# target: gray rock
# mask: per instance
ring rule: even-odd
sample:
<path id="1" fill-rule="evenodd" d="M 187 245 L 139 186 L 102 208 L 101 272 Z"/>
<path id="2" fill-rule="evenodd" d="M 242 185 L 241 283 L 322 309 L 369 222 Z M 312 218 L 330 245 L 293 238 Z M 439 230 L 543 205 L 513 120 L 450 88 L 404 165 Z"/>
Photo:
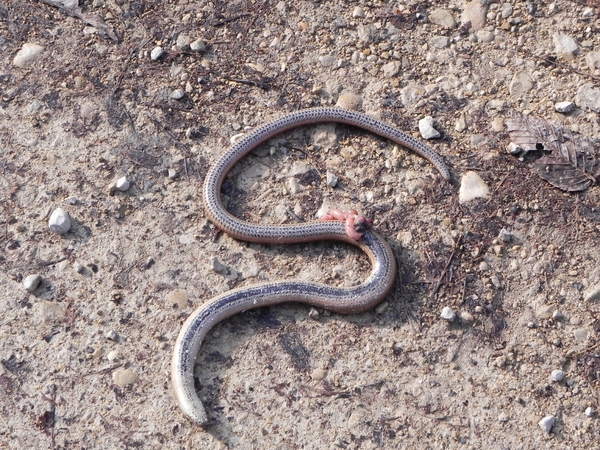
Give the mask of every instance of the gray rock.
<path id="1" fill-rule="evenodd" d="M 507 230 L 503 228 L 500 232 L 498 236 L 498 239 L 504 242 L 508 243 L 512 241 L 513 239 L 513 235 Z"/>
<path id="2" fill-rule="evenodd" d="M 591 52 L 586 55 L 585 59 L 586 63 L 592 72 L 595 72 L 596 70 L 600 70 L 600 51 L 595 51 L 597 52 Z"/>
<path id="3" fill-rule="evenodd" d="M 352 16 L 354 18 L 363 18 L 365 17 L 365 13 L 363 8 L 360 6 L 356 6 L 353 11 Z"/>
<path id="4" fill-rule="evenodd" d="M 138 377 L 132 370 L 120 368 L 114 371 L 112 377 L 113 381 L 117 386 L 124 387 L 128 385 L 132 384 L 136 381 Z"/>
<path id="5" fill-rule="evenodd" d="M 336 57 L 332 55 L 323 55 L 318 58 L 318 59 L 322 67 L 330 67 L 334 65 L 336 61 Z"/>
<path id="6" fill-rule="evenodd" d="M 485 23 L 488 6 L 488 2 L 486 1 L 474 0 L 467 3 L 464 8 L 461 17 L 461 24 L 464 25 L 467 23 L 471 23 L 470 31 L 475 32 L 481 29 L 485 26 Z"/>
<path id="7" fill-rule="evenodd" d="M 453 322 L 454 321 L 456 317 L 456 313 L 449 307 L 444 307 L 440 315 L 441 318 L 449 322 Z"/>
<path id="8" fill-rule="evenodd" d="M 478 198 L 486 199 L 489 195 L 489 187 L 477 173 L 473 171 L 467 171 L 461 178 L 461 185 L 459 191 L 459 203 L 462 204 Z"/>
<path id="9" fill-rule="evenodd" d="M 501 14 L 502 18 L 506 19 L 512 15 L 513 13 L 513 8 L 511 4 L 509 3 L 504 3 L 501 8 Z"/>
<path id="10" fill-rule="evenodd" d="M 362 106 L 362 97 L 359 95 L 347 92 L 339 95 L 336 105 L 337 106 L 345 109 L 358 111 Z"/>
<path id="11" fill-rule="evenodd" d="M 123 176 L 116 181 L 115 185 L 116 189 L 123 192 L 128 190 L 130 186 L 130 182 L 128 178 L 125 176 Z"/>
<path id="12" fill-rule="evenodd" d="M 555 305 L 549 305 L 543 304 L 537 311 L 537 316 L 541 319 L 550 319 L 555 311 L 558 309 Z"/>
<path id="13" fill-rule="evenodd" d="M 588 331 L 585 329 L 577 329 L 573 331 L 573 335 L 577 342 L 582 343 L 583 343 L 588 340 L 589 335 Z"/>
<path id="14" fill-rule="evenodd" d="M 554 416 L 550 415 L 545 417 L 538 422 L 538 424 L 542 430 L 549 434 L 551 431 L 555 423 L 556 419 Z"/>
<path id="15" fill-rule="evenodd" d="M 559 382 L 563 380 L 564 378 L 564 372 L 561 370 L 553 370 L 550 376 L 550 380 L 554 382 Z"/>
<path id="16" fill-rule="evenodd" d="M 529 74 L 525 71 L 518 71 L 513 77 L 511 81 L 509 86 L 509 90 L 510 94 L 516 97 L 520 97 L 527 92 L 533 89 L 534 85 L 535 85 L 533 80 Z"/>
<path id="17" fill-rule="evenodd" d="M 23 285 L 26 290 L 31 293 L 35 291 L 39 286 L 41 284 L 42 278 L 41 276 L 37 274 L 33 274 L 26 277 L 23 281 Z"/>
<path id="18" fill-rule="evenodd" d="M 563 101 L 565 102 L 560 102 L 555 104 L 555 110 L 560 113 L 567 114 L 572 112 L 575 108 L 575 107 L 574 103 L 567 101 Z"/>
<path id="19" fill-rule="evenodd" d="M 42 54 L 44 47 L 37 44 L 31 43 L 24 43 L 13 59 L 13 64 L 18 67 L 23 68 L 27 68 L 31 66 L 38 58 Z"/>
<path id="20" fill-rule="evenodd" d="M 553 35 L 553 41 L 555 45 L 555 50 L 558 55 L 566 56 L 572 58 L 575 54 L 578 51 L 579 47 L 574 39 L 566 34 L 561 32 L 558 32 Z"/>
<path id="21" fill-rule="evenodd" d="M 384 77 L 389 78 L 396 76 L 400 71 L 401 65 L 399 61 L 392 61 L 382 66 Z"/>
<path id="22" fill-rule="evenodd" d="M 178 36 L 176 42 L 176 46 L 178 50 L 186 50 L 190 47 L 191 39 L 187 34 L 183 33 L 179 35 Z"/>
<path id="23" fill-rule="evenodd" d="M 328 171 L 327 171 L 326 175 L 326 179 L 327 185 L 331 187 L 335 187 L 337 185 L 338 181 L 338 177 L 333 174 L 332 172 Z"/>
<path id="24" fill-rule="evenodd" d="M 192 51 L 199 52 L 203 52 L 205 51 L 207 46 L 205 41 L 201 39 L 198 39 L 190 43 L 190 48 Z"/>
<path id="25" fill-rule="evenodd" d="M 50 217 L 48 224 L 49 230 L 58 234 L 63 234 L 68 232 L 71 227 L 71 221 L 69 215 L 61 208 L 57 208 Z"/>
<path id="26" fill-rule="evenodd" d="M 421 135 L 424 139 L 436 139 L 441 137 L 441 135 L 434 127 L 434 120 L 431 116 L 427 116 L 422 119 L 418 122 L 419 131 Z"/>
<path id="27" fill-rule="evenodd" d="M 588 302 L 600 300 L 600 284 L 597 284 L 597 285 L 589 287 L 584 293 L 584 301 Z"/>
<path id="28" fill-rule="evenodd" d="M 447 29 L 453 29 L 457 27 L 457 23 L 451 11 L 447 9 L 435 9 L 429 13 L 428 21 L 432 23 L 440 26 Z"/>
<path id="29" fill-rule="evenodd" d="M 177 89 L 172 92 L 170 97 L 173 99 L 177 100 L 181 100 L 185 95 L 185 92 L 181 89 Z"/>
<path id="30" fill-rule="evenodd" d="M 150 56 L 152 61 L 156 61 L 157 60 L 163 55 L 164 51 L 161 46 L 157 46 L 151 51 Z"/>
<path id="31" fill-rule="evenodd" d="M 507 153 L 512 155 L 516 155 L 522 152 L 523 150 L 524 149 L 517 144 L 512 142 L 510 142 L 507 147 L 506 149 Z"/>
<path id="32" fill-rule="evenodd" d="M 430 40 L 430 44 L 432 47 L 440 49 L 449 47 L 450 45 L 450 40 L 448 37 L 444 36 L 435 36 Z"/>
<path id="33" fill-rule="evenodd" d="M 600 112 L 600 88 L 595 87 L 595 85 L 591 83 L 587 83 L 580 87 L 577 92 L 575 101 L 578 106 L 582 108 L 587 110 L 591 110 L 595 112 Z"/>

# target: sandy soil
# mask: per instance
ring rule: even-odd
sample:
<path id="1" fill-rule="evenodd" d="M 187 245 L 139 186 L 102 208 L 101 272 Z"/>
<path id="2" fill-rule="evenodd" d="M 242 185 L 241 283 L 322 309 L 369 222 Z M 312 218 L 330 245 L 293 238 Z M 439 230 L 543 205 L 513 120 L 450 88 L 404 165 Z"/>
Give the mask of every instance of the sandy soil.
<path id="1" fill-rule="evenodd" d="M 584 137 L 600 136 L 599 112 L 581 90 L 600 87 L 592 55 L 600 50 L 598 1 L 471 3 L 348 1 L 82 1 L 81 9 L 113 29 L 118 41 L 40 1 L 9 0 L 0 6 L 0 231 L 0 448 L 74 449 L 111 448 L 369 449 L 380 448 L 425 449 L 598 449 L 600 426 L 597 418 L 600 363 L 600 304 L 594 295 L 600 284 L 600 219 L 598 186 L 568 195 L 537 178 L 526 162 L 507 154 L 504 121 L 511 109 L 555 121 Z M 446 184 L 428 162 L 375 136 L 351 128 L 320 125 L 291 131 L 256 150 L 236 168 L 223 189 L 231 212 L 252 222 L 291 222 L 296 215 L 310 221 L 323 205 L 354 207 L 372 217 L 396 252 L 399 263 L 398 285 L 377 311 L 347 317 L 292 304 L 241 314 L 221 323 L 209 334 L 197 361 L 198 390 L 212 421 L 204 430 L 184 419 L 172 397 L 169 374 L 172 346 L 184 319 L 199 305 L 223 291 L 263 280 L 299 278 L 352 286 L 369 271 L 367 258 L 351 247 L 335 243 L 277 246 L 249 245 L 219 233 L 206 218 L 199 198 L 204 173 L 234 135 L 292 110 L 347 101 L 349 93 L 360 97 L 359 108 L 418 137 L 417 121 L 431 114 L 443 136 L 428 142 L 451 166 L 455 183 Z M 490 197 L 459 204 L 459 181 L 466 171 L 475 171 L 490 188 Z M 60 206 L 74 221 L 69 232 L 61 236 L 48 230 L 48 217 Z M 14 65 L 12 60 L 26 42 L 45 48 L 27 69 Z M 572 38 L 578 48 L 562 52 L 555 42 L 559 31 Z M 22 281 L 37 273 L 43 280 L 35 292 L 26 292 Z M 577 107 L 571 114 L 555 113 L 554 103 L 571 100 Z M 223 275 L 210 270 L 213 255 L 230 270 Z M 125 175 L 132 185 L 123 193 L 110 185 Z M 537 423 L 550 414 L 557 420 L 548 434 Z M 444 306 L 459 314 L 452 324 L 439 318 Z M 327 170 L 340 177 L 336 189 L 326 186 Z M 184 44 L 202 39 L 207 48 L 194 51 Z M 155 62 L 149 54 L 159 45 L 165 53 Z M 549 379 L 555 369 L 565 372 L 561 382 Z M 498 238 L 504 228 L 511 239 Z"/>

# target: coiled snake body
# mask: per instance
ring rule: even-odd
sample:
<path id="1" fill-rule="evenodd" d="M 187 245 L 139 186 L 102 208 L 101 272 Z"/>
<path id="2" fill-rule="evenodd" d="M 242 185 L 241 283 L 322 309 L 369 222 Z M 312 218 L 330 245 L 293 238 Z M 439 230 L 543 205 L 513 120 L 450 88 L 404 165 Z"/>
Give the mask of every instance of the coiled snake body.
<path id="1" fill-rule="evenodd" d="M 386 297 L 394 283 L 396 271 L 395 257 L 390 247 L 379 234 L 371 230 L 361 230 L 362 239 L 357 240 L 348 235 L 345 222 L 337 220 L 315 221 L 297 224 L 269 225 L 252 224 L 238 219 L 226 211 L 220 199 L 221 186 L 226 175 L 239 160 L 263 142 L 287 130 L 304 125 L 327 122 L 343 123 L 370 131 L 410 149 L 427 159 L 434 164 L 445 179 L 450 180 L 449 170 L 440 157 L 432 150 L 410 136 L 380 121 L 363 114 L 338 108 L 323 107 L 297 111 L 256 128 L 222 154 L 206 175 L 203 192 L 204 205 L 211 221 L 224 232 L 237 239 L 260 243 L 295 243 L 330 239 L 348 242 L 361 248 L 368 256 L 372 265 L 372 271 L 366 280 L 358 286 L 344 288 L 303 281 L 285 281 L 269 282 L 231 290 L 208 301 L 195 310 L 184 323 L 176 341 L 171 366 L 171 379 L 177 401 L 182 411 L 192 420 L 201 425 L 207 422 L 206 412 L 194 388 L 193 367 L 202 342 L 209 330 L 217 323 L 234 314 L 251 309 L 287 302 L 301 302 L 341 313 L 356 313 L 364 311 L 376 305 Z"/>

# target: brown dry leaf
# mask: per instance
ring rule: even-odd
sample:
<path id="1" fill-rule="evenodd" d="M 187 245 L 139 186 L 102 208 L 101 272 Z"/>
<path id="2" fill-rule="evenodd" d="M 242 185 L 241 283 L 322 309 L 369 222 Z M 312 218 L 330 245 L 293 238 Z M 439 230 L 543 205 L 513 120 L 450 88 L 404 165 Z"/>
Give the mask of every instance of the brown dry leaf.
<path id="1" fill-rule="evenodd" d="M 568 132 L 558 125 L 540 118 L 536 118 L 514 113 L 507 119 L 506 123 L 512 142 L 516 144 L 526 152 L 535 150 L 549 152 L 532 163 L 531 169 L 544 179 L 554 186 L 565 191 L 574 192 L 583 190 L 597 182 L 597 178 L 600 174 L 600 165 L 596 157 L 597 146 L 595 142 Z"/>

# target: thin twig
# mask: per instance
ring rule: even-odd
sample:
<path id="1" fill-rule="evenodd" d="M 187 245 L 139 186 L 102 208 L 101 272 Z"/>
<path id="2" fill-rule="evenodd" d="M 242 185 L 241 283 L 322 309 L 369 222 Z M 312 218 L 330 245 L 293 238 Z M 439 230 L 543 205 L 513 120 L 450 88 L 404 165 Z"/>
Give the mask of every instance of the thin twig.
<path id="1" fill-rule="evenodd" d="M 452 252 L 441 274 L 437 281 L 436 285 L 434 289 L 434 296 L 436 296 L 442 283 L 442 281 L 448 271 L 452 261 L 454 258 L 459 247 L 462 242 L 463 235 L 460 235 L 456 241 Z"/>

